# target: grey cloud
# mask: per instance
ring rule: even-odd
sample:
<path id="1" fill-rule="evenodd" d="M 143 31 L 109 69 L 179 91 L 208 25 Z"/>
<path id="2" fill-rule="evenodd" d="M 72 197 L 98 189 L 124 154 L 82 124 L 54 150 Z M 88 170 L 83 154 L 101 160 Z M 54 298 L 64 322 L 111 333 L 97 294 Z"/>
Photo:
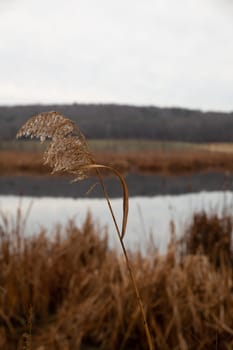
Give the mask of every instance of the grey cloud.
<path id="1" fill-rule="evenodd" d="M 233 108 L 233 100 L 229 91 L 233 91 L 233 75 L 232 71 L 233 53 L 232 37 L 233 31 L 233 20 L 220 16 L 217 5 L 213 4 L 214 0 L 147 0 L 140 2 L 119 0 L 115 2 L 100 0 L 96 2 L 89 0 L 70 1 L 67 7 L 67 2 L 60 0 L 23 1 L 10 1 L 14 6 L 3 15 L 0 22 L 0 33 L 4 33 L 4 37 L 0 39 L 0 55 L 1 59 L 0 72 L 0 103 L 41 102 L 64 102 L 83 101 L 170 105 L 180 105 L 188 107 L 214 109 Z"/>

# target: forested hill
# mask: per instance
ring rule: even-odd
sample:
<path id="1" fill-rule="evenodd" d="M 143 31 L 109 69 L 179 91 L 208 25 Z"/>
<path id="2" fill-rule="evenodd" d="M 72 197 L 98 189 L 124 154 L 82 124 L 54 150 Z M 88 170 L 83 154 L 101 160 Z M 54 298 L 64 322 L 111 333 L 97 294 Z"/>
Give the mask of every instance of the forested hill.
<path id="1" fill-rule="evenodd" d="M 17 130 L 28 118 L 40 112 L 55 110 L 61 112 L 67 117 L 77 122 L 80 128 L 88 138 L 134 138 L 161 140 L 169 140 L 195 142 L 233 142 L 233 113 L 204 112 L 177 108 L 137 107 L 133 106 L 96 104 L 74 104 L 70 105 L 37 105 L 6 107 L 0 107 L 0 139 L 9 139 L 14 138 Z"/>

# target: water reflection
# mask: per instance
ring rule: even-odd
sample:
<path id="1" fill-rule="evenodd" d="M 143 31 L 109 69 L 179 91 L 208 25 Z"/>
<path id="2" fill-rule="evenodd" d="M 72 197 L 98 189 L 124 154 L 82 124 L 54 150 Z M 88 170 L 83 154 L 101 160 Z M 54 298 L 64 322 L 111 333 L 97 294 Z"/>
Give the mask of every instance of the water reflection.
<path id="1" fill-rule="evenodd" d="M 126 175 L 126 181 L 128 185 L 130 196 L 148 196 L 191 193 L 203 191 L 218 191 L 233 190 L 233 174 L 220 172 L 218 173 L 206 173 L 178 176 L 145 175 L 139 174 L 130 174 Z M 84 197 L 87 192 L 95 183 L 97 179 L 88 179 L 78 183 L 70 183 L 69 179 L 62 177 L 56 177 L 52 176 L 44 177 L 35 177 L 18 176 L 4 177 L 0 177 L 0 194 L 5 195 L 44 196 L 54 196 L 71 197 L 75 198 L 80 197 Z M 113 178 L 106 178 L 105 182 L 110 196 L 116 198 L 121 196 L 121 188 L 117 179 Z M 99 198 L 103 197 L 102 191 L 98 183 L 89 194 L 88 192 L 88 198 Z"/>

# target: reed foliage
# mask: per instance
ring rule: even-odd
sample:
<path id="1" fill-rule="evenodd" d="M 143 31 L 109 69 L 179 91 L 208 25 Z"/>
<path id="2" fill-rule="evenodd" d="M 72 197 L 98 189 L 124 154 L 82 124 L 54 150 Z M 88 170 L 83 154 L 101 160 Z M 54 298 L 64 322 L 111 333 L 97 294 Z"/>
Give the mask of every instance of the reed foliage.
<path id="1" fill-rule="evenodd" d="M 94 156 L 98 164 L 109 165 L 124 173 L 127 172 L 148 173 L 153 174 L 176 175 L 191 174 L 198 172 L 225 172 L 226 175 L 233 171 L 233 157 L 232 153 L 228 154 L 224 153 L 217 153 L 199 150 L 181 150 L 177 151 L 173 150 L 169 151 L 165 150 L 134 151 L 130 152 L 126 147 L 125 151 L 120 152 L 100 151 L 95 151 Z M 49 166 L 42 166 L 42 153 L 29 151 L 7 151 L 0 151 L 0 160 L 1 166 L 0 171 L 0 175 L 47 175 L 49 172 Z"/>
<path id="2" fill-rule="evenodd" d="M 143 324 L 123 257 L 108 247 L 106 232 L 94 224 L 89 215 L 81 228 L 76 227 L 70 220 L 64 229 L 56 225 L 52 236 L 43 230 L 30 237 L 24 237 L 22 219 L 19 210 L 16 222 L 12 223 L 3 215 L 0 239 L 0 348 L 5 350 L 22 349 L 22 336 L 31 332 L 30 341 L 30 348 L 34 350 L 47 350 L 127 349 L 147 349 L 148 345 L 145 338 Z M 178 243 L 173 240 L 165 255 L 159 255 L 156 249 L 148 249 L 148 254 L 143 256 L 139 252 L 131 253 L 130 259 L 136 274 L 136 281 L 143 299 L 149 325 L 156 349 L 189 349 L 194 350 L 233 349 L 233 321 L 232 264 L 229 264 L 229 253 L 233 255 L 231 242 L 221 250 L 220 256 L 226 255 L 227 259 L 222 259 L 220 266 L 212 256 L 219 253 L 211 245 L 207 248 L 205 240 L 199 243 L 199 249 L 194 249 L 191 243 L 194 239 L 202 221 L 202 235 L 210 236 L 210 227 L 213 232 L 219 230 L 219 235 L 215 234 L 215 246 L 222 246 L 226 232 L 230 233 L 232 226 L 226 225 L 222 234 L 222 220 L 214 216 L 209 217 L 199 214 L 194 217 L 185 235 L 186 242 Z M 225 218 L 226 223 L 230 218 Z"/>

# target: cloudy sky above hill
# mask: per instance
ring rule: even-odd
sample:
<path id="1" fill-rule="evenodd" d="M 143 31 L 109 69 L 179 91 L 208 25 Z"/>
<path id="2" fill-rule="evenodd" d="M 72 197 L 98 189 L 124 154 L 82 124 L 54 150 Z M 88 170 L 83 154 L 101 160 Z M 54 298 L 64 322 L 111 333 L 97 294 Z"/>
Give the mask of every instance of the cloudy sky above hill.
<path id="1" fill-rule="evenodd" d="M 209 110 L 233 110 L 233 6 L 231 0 L 146 0 L 142 1 L 128 0 L 68 0 L 0 0 L 0 104 L 55 103 L 91 102 L 96 103 L 121 103 L 141 105 L 176 106 Z"/>

